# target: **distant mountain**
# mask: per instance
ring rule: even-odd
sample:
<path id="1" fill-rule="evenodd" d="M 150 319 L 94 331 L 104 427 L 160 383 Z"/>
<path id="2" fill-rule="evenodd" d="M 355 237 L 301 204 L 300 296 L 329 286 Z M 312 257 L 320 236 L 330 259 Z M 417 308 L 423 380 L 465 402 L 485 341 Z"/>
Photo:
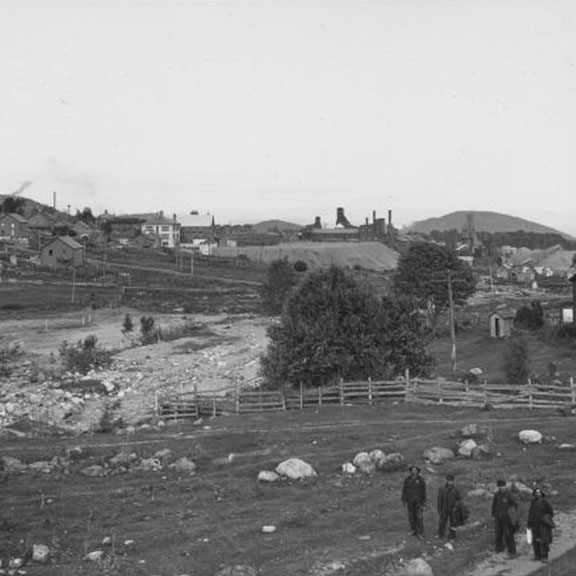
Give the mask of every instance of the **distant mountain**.
<path id="1" fill-rule="evenodd" d="M 303 228 L 301 225 L 280 220 L 272 219 L 256 223 L 252 225 L 253 230 L 258 233 L 264 233 L 274 231 L 285 232 L 294 231 L 298 231 Z"/>
<path id="2" fill-rule="evenodd" d="M 557 234 L 568 240 L 575 240 L 572 236 L 550 227 L 517 217 L 495 212 L 471 211 L 456 211 L 440 217 L 430 218 L 416 222 L 405 228 L 405 232 L 411 232 L 427 234 L 433 231 L 465 230 L 468 224 L 468 215 L 472 213 L 475 230 L 479 232 L 491 232 L 489 233 L 522 231 L 543 234 Z"/>

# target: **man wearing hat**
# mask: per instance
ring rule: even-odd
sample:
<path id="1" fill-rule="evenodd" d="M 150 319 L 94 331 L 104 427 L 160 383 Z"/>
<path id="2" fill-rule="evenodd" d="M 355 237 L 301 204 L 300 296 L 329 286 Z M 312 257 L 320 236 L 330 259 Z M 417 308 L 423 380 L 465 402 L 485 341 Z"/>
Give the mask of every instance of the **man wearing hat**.
<path id="1" fill-rule="evenodd" d="M 456 535 L 457 517 L 457 509 L 461 502 L 460 492 L 456 487 L 454 483 L 455 478 L 453 474 L 448 474 L 444 485 L 439 489 L 437 501 L 437 508 L 439 519 L 439 524 L 437 536 L 442 539 L 445 535 L 447 525 L 449 530 L 448 535 L 450 539 L 455 539 Z"/>
<path id="2" fill-rule="evenodd" d="M 424 480 L 420 475 L 420 468 L 416 465 L 411 465 L 409 469 L 409 474 L 404 480 L 401 499 L 403 504 L 407 507 L 409 524 L 412 534 L 418 538 L 424 536 L 423 517 L 423 510 L 426 504 L 426 484 Z"/>
<path id="3" fill-rule="evenodd" d="M 494 495 L 492 505 L 492 514 L 495 524 L 495 548 L 496 552 L 502 552 L 506 548 L 510 557 L 516 557 L 515 532 L 519 529 L 518 514 L 518 504 L 516 500 L 510 493 L 506 486 L 506 482 L 501 479 L 497 481 L 497 491 Z"/>

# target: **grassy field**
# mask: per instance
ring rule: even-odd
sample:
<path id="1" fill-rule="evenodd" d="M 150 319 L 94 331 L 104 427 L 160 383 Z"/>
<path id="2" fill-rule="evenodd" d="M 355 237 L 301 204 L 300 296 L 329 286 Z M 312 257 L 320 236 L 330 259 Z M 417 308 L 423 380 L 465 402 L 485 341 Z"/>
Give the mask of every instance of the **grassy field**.
<path id="1" fill-rule="evenodd" d="M 122 576 L 191 574 L 211 576 L 224 564 L 250 564 L 264 575 L 286 576 L 319 574 L 332 561 L 342 562 L 344 576 L 378 576 L 391 573 L 401 560 L 427 554 L 436 575 L 460 576 L 489 551 L 492 537 L 488 498 L 467 497 L 475 528 L 461 535 L 450 553 L 435 539 L 415 540 L 407 535 L 407 522 L 398 498 L 406 469 L 366 476 L 344 476 L 340 466 L 362 450 L 379 449 L 403 454 L 407 462 L 422 463 L 421 451 L 433 445 L 454 447 L 456 430 L 469 423 L 483 424 L 491 430 L 494 441 L 494 458 L 479 461 L 461 460 L 424 469 L 431 503 L 425 518 L 425 530 L 430 539 L 437 527 L 433 501 L 446 473 L 453 472 L 463 493 L 504 476 L 517 478 L 528 485 L 539 480 L 557 495 L 551 499 L 557 510 L 571 510 L 576 499 L 574 476 L 575 452 L 553 450 L 555 444 L 573 441 L 574 418 L 542 413 L 473 410 L 403 404 L 383 404 L 376 407 L 323 407 L 319 410 L 218 417 L 205 426 L 180 424 L 160 432 L 151 430 L 128 437 L 102 435 L 67 439 L 3 440 L 3 453 L 30 462 L 63 455 L 68 448 L 79 446 L 83 450 L 67 475 L 62 473 L 4 477 L 0 502 L 0 552 L 3 562 L 26 553 L 32 544 L 47 544 L 55 554 L 49 565 L 29 565 L 29 574 L 68 576 L 106 574 Z M 101 478 L 85 478 L 78 471 L 91 464 L 102 463 L 124 448 L 146 458 L 167 447 L 175 457 L 189 456 L 197 462 L 197 475 L 187 476 L 168 470 L 111 475 Z M 283 459 L 294 456 L 304 458 L 320 473 L 315 481 L 260 484 L 255 480 L 260 469 L 272 470 Z M 519 430 L 532 427 L 557 439 L 551 444 L 524 447 L 515 439 Z M 104 559 L 98 563 L 83 560 L 87 552 L 105 550 Z M 262 534 L 264 524 L 278 527 L 274 534 Z M 108 536 L 113 540 L 107 547 L 101 543 Z M 522 515 L 528 510 L 522 502 Z"/>

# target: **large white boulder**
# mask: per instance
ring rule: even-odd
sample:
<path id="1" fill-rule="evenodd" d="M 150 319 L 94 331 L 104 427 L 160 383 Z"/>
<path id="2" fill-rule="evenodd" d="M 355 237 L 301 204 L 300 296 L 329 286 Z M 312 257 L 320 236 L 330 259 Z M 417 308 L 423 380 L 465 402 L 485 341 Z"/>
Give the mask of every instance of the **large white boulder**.
<path id="1" fill-rule="evenodd" d="M 257 576 L 256 570 L 250 566 L 246 565 L 236 565 L 232 566 L 227 566 L 218 571 L 214 576 Z"/>
<path id="2" fill-rule="evenodd" d="M 291 479 L 296 480 L 318 476 L 316 472 L 310 464 L 298 458 L 290 458 L 280 463 L 276 468 L 275 472 L 281 476 L 285 476 Z"/>
<path id="3" fill-rule="evenodd" d="M 518 435 L 520 442 L 526 444 L 530 444 L 541 443 L 543 439 L 543 435 L 539 431 L 535 430 L 521 430 Z"/>
<path id="4" fill-rule="evenodd" d="M 407 565 L 400 571 L 400 576 L 434 576 L 431 566 L 422 558 L 417 558 L 409 561 Z"/>
<path id="5" fill-rule="evenodd" d="M 369 454 L 370 458 L 374 464 L 377 469 L 381 469 L 386 461 L 386 454 L 382 450 L 378 449 L 373 449 Z"/>
<path id="6" fill-rule="evenodd" d="M 460 435 L 464 438 L 478 438 L 485 437 L 488 432 L 487 428 L 480 426 L 477 424 L 469 424 L 465 426 L 460 430 Z"/>
<path id="7" fill-rule="evenodd" d="M 370 456 L 367 452 L 360 452 L 354 457 L 353 461 L 353 465 L 357 467 L 361 472 L 368 474 L 375 472 L 375 465 Z"/>
<path id="8" fill-rule="evenodd" d="M 50 550 L 48 546 L 40 544 L 34 544 L 32 552 L 32 559 L 34 562 L 45 563 L 49 560 L 50 556 Z"/>
<path id="9" fill-rule="evenodd" d="M 454 452 L 450 449 L 442 447 L 435 446 L 427 449 L 423 452 L 423 458 L 434 464 L 440 464 L 444 462 L 455 458 Z"/>
<path id="10" fill-rule="evenodd" d="M 472 457 L 477 446 L 476 442 L 472 439 L 469 438 L 461 442 L 458 448 L 458 455 L 465 458 L 470 458 Z"/>
<path id="11" fill-rule="evenodd" d="M 355 465 L 349 462 L 347 462 L 342 465 L 342 472 L 346 474 L 355 474 L 357 469 Z"/>

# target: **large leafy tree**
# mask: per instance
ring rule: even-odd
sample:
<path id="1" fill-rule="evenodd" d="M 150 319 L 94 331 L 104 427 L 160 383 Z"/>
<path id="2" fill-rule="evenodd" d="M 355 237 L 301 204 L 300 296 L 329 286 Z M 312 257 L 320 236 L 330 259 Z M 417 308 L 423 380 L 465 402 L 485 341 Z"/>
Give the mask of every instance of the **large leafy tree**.
<path id="1" fill-rule="evenodd" d="M 286 258 L 273 261 L 270 265 L 264 282 L 261 288 L 261 293 L 263 300 L 263 305 L 266 312 L 273 315 L 277 315 L 281 313 L 284 303 L 298 282 L 298 276 L 294 268 Z"/>
<path id="2" fill-rule="evenodd" d="M 419 242 L 411 245 L 406 253 L 400 258 L 393 283 L 393 291 L 397 297 L 410 300 L 420 308 L 426 311 L 434 327 L 440 315 L 448 308 L 451 290 L 454 304 L 462 304 L 475 291 L 475 281 L 471 267 L 456 256 L 455 252 L 446 247 L 433 243 Z"/>
<path id="3" fill-rule="evenodd" d="M 324 385 L 340 378 L 351 380 L 386 378 L 410 368 L 414 374 L 424 373 L 432 362 L 425 350 L 425 342 L 419 330 L 418 319 L 394 300 L 381 300 L 370 285 L 359 282 L 340 268 L 332 267 L 327 270 L 313 272 L 296 288 L 283 307 L 280 322 L 269 329 L 270 345 L 261 362 L 262 373 L 268 386 L 275 388 L 302 384 L 308 387 Z"/>
<path id="4" fill-rule="evenodd" d="M 18 197 L 9 195 L 5 197 L 2 203 L 2 212 L 5 214 L 17 213 L 18 214 L 23 215 L 26 202 L 25 198 Z"/>

